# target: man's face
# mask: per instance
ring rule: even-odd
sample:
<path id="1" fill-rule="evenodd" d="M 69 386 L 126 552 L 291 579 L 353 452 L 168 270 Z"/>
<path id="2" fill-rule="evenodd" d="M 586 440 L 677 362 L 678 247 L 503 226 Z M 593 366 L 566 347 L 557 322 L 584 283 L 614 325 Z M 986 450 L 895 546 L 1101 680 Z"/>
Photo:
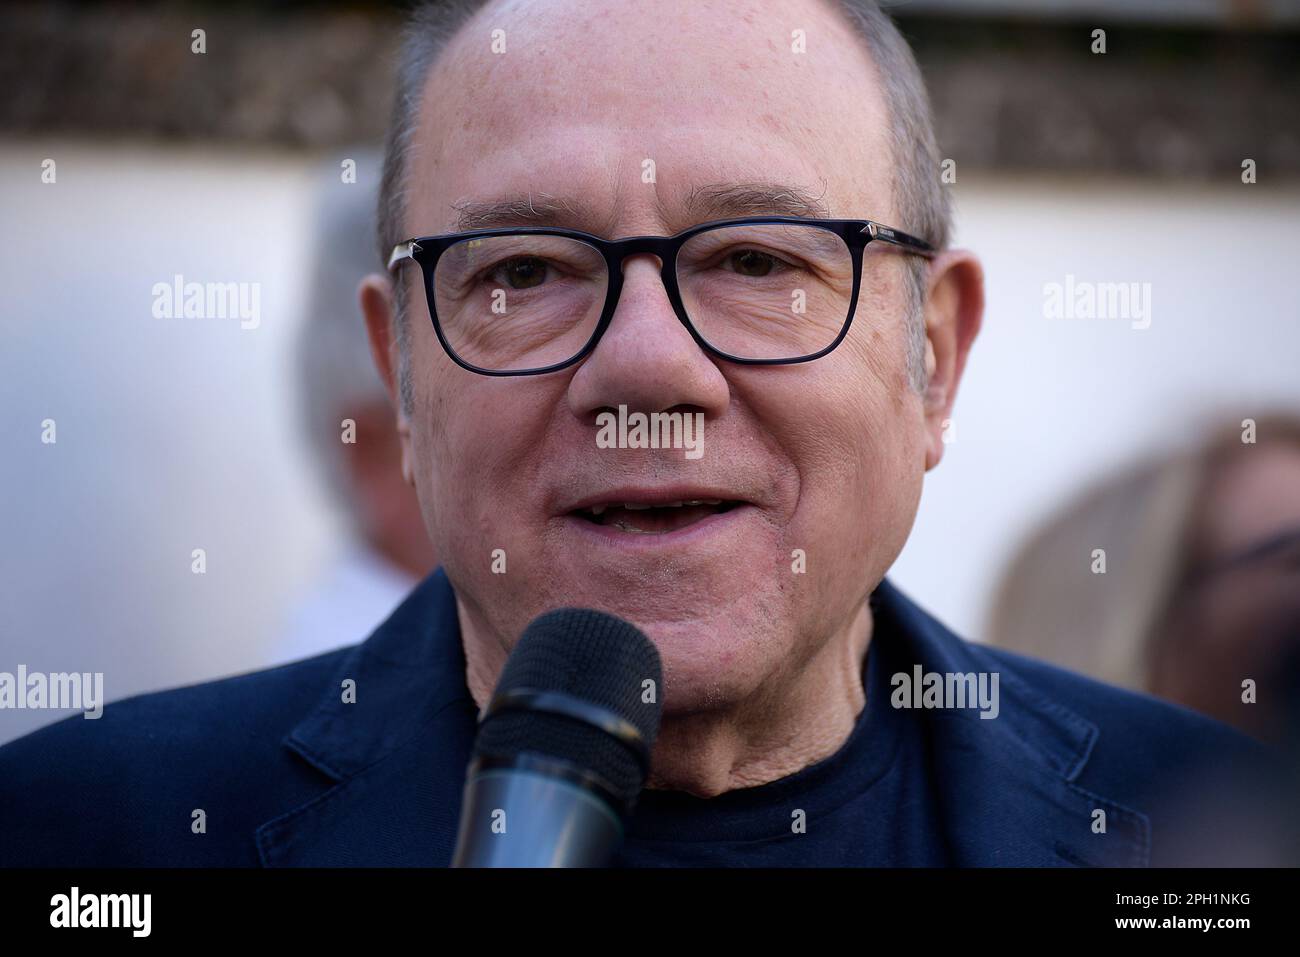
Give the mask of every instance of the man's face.
<path id="1" fill-rule="evenodd" d="M 926 464 L 927 425 L 920 398 L 908 385 L 903 257 L 869 250 L 850 336 L 833 353 L 817 361 L 787 366 L 743 366 L 709 358 L 674 315 L 659 276 L 659 261 L 646 255 L 625 262 L 621 302 L 596 351 L 574 368 L 536 377 L 488 378 L 457 368 L 435 340 L 416 269 L 403 278 L 410 283 L 411 367 L 414 381 L 409 453 L 428 531 L 461 600 L 462 621 L 502 659 L 531 618 L 555 606 L 584 606 L 615 612 L 643 628 L 661 650 L 668 713 L 722 706 L 777 686 L 847 624 L 899 553 L 914 518 Z M 406 236 L 450 232 L 459 228 L 454 204 L 546 196 L 576 211 L 554 224 L 612 237 L 674 233 L 701 220 L 774 212 L 765 208 L 705 212 L 687 207 L 691 194 L 735 183 L 789 185 L 821 199 L 832 216 L 872 218 L 902 228 L 892 199 L 886 113 L 873 68 L 850 27 L 817 3 L 503 3 L 487 7 L 455 40 L 430 75 L 409 170 Z M 596 414 L 626 405 L 629 411 L 704 412 L 704 456 L 688 460 L 681 449 L 598 448 Z M 669 528 L 698 513 L 700 521 L 650 535 L 594 524 L 572 509 L 594 501 L 617 503 L 709 499 L 738 503 L 723 515 L 696 508 L 691 516 L 623 516 L 645 528 Z M 506 53 L 491 52 L 492 30 L 505 29 Z M 792 53 L 792 30 L 804 30 L 808 52 Z M 506 574 L 493 574 L 493 550 L 505 551 Z M 646 159 L 654 162 L 654 182 L 643 181 Z"/>

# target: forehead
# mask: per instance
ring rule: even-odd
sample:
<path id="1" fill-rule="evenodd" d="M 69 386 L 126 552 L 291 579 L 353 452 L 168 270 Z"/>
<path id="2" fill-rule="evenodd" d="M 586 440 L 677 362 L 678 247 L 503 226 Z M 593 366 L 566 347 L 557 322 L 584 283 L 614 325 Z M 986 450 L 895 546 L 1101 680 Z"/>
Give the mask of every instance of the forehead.
<path id="1" fill-rule="evenodd" d="M 788 3 L 607 2 L 600 5 L 555 1 L 489 3 L 457 34 L 426 80 L 408 174 L 408 224 L 414 232 L 465 229 L 464 208 L 545 194 L 567 224 L 607 236 L 683 228 L 721 211 L 704 200 L 726 193 L 718 187 L 752 184 L 751 210 L 737 209 L 726 215 L 801 212 L 765 208 L 766 201 L 786 188 L 795 198 L 815 200 L 828 215 L 886 217 L 890 178 L 884 101 L 872 63 L 852 28 L 819 0 Z"/>

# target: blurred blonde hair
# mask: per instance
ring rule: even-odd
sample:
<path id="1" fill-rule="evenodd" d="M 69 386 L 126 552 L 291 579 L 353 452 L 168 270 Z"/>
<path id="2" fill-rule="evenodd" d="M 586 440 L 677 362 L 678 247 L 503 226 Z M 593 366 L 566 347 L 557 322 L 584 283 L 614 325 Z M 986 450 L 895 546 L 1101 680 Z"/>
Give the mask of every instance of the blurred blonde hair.
<path id="1" fill-rule="evenodd" d="M 1256 444 L 1243 445 L 1241 425 L 1226 426 L 1190 451 L 1173 452 L 1145 459 L 1087 489 L 1044 522 L 1021 545 L 1003 571 L 985 631 L 989 644 L 1036 657 L 1118 686 L 1144 691 L 1149 687 L 1149 647 L 1173 589 L 1185 571 L 1188 548 L 1212 475 L 1248 449 L 1277 442 L 1300 445 L 1300 417 L 1286 411 L 1256 417 Z M 1104 549 L 1106 574 L 1093 574 L 1094 549 Z"/>

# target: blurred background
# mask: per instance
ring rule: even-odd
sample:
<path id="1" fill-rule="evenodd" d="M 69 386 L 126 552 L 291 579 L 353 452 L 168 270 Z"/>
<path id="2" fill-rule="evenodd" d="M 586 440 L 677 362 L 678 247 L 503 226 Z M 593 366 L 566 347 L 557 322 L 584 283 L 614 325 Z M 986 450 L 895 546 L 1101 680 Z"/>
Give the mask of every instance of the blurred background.
<path id="1" fill-rule="evenodd" d="M 7 3 L 0 7 L 0 283 L 5 291 L 0 343 L 0 670 L 104 672 L 107 700 L 258 668 L 361 640 L 433 560 L 401 488 L 352 290 L 377 261 L 370 225 L 400 7 L 256 2 L 218 4 Z M 1300 406 L 1300 306 L 1300 3 L 1293 0 L 915 0 L 888 6 L 915 49 L 930 87 L 955 204 L 957 241 L 982 255 L 988 282 L 987 314 L 962 385 L 943 463 L 928 478 L 915 529 L 890 578 L 961 635 L 1067 661 L 1080 670 L 1216 711 L 1148 662 L 1148 649 L 1201 615 L 1173 605 L 1203 570 L 1271 544 L 1278 608 L 1298 595 L 1293 527 L 1300 530 L 1300 445 L 1284 437 Z M 243 316 L 192 318 L 158 305 L 175 283 L 239 283 L 250 309 Z M 1277 461 L 1233 487 L 1207 445 L 1250 427 Z M 1123 315 L 1088 318 L 1073 291 L 1119 283 L 1140 294 Z M 1241 542 L 1214 535 L 1213 494 L 1251 506 Z M 66 713 L 0 709 L 0 744 Z M 368 440 L 349 447 L 339 440 L 345 414 Z M 1133 470 L 1185 478 L 1124 484 Z M 1066 513 L 1077 516 L 1048 546 L 1041 541 Z M 1102 519 L 1075 514 L 1100 496 Z M 1276 645 L 1289 612 L 1265 626 Z M 1117 608 L 1124 622 L 1086 615 Z M 1247 600 L 1265 586 L 1243 578 Z"/>

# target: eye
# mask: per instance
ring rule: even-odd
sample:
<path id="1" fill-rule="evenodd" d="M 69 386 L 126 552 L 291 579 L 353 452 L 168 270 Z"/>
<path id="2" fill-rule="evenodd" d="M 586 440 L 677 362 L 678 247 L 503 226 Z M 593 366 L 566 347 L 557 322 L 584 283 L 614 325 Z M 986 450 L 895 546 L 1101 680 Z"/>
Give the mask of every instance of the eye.
<path id="1" fill-rule="evenodd" d="M 775 261 L 773 257 L 754 250 L 746 250 L 732 253 L 728 258 L 728 262 L 736 272 L 750 276 L 766 276 L 772 271 Z"/>
<path id="2" fill-rule="evenodd" d="M 744 248 L 725 252 L 719 260 L 714 260 L 725 270 L 748 278 L 761 278 L 790 269 L 799 268 L 782 257 L 754 248 Z"/>
<path id="3" fill-rule="evenodd" d="M 547 276 L 548 264 L 545 260 L 534 256 L 522 256 L 504 260 L 485 273 L 486 277 L 499 280 L 513 290 L 533 288 L 542 284 Z"/>

